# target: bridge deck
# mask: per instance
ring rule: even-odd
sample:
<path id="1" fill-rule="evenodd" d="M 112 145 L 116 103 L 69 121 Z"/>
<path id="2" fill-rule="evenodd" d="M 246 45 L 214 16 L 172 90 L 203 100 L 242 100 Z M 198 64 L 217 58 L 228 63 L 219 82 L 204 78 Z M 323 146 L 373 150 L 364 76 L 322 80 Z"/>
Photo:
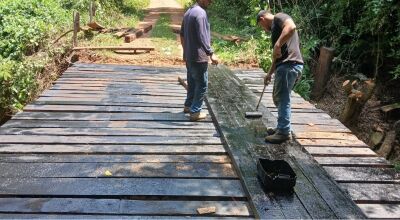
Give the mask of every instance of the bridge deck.
<path id="1" fill-rule="evenodd" d="M 217 212 L 210 215 L 217 217 L 254 217 L 245 191 L 214 125 L 210 117 L 200 123 L 190 122 L 187 115 L 182 112 L 186 92 L 177 82 L 177 76 L 185 76 L 184 69 L 156 68 L 107 65 L 78 64 L 68 69 L 50 90 L 45 91 L 34 103 L 26 106 L 23 112 L 17 114 L 0 129 L 0 216 L 7 218 L 44 218 L 127 218 L 131 217 L 158 218 L 164 217 L 175 218 L 190 216 L 199 217 L 198 208 L 215 207 Z"/>

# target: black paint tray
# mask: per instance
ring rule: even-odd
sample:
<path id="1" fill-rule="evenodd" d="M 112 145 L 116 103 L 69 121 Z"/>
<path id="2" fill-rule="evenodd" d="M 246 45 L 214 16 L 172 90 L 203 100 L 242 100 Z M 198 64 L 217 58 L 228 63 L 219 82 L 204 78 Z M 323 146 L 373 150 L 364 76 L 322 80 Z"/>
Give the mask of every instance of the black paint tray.
<path id="1" fill-rule="evenodd" d="M 292 168 L 286 161 L 282 160 L 271 160 L 263 158 L 259 158 L 257 164 L 257 175 L 265 191 L 283 191 L 287 192 L 292 191 L 296 183 L 296 175 Z"/>

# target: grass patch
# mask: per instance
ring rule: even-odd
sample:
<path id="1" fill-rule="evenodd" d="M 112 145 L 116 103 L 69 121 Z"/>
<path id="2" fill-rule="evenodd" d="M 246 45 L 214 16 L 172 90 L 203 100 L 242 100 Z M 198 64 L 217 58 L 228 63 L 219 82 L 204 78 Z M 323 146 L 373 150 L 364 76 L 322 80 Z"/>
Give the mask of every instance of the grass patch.
<path id="1" fill-rule="evenodd" d="M 174 33 L 173 32 L 171 26 L 170 28 L 171 21 L 171 19 L 170 15 L 164 14 L 162 14 L 156 24 L 151 34 L 152 41 L 155 43 L 157 48 L 160 48 L 162 54 L 169 56 L 172 55 L 178 55 L 177 38 L 176 34 Z"/>
<path id="2" fill-rule="evenodd" d="M 182 7 L 186 9 L 187 8 L 191 6 L 194 2 L 196 0 L 177 0 L 177 1 Z"/>
<path id="3" fill-rule="evenodd" d="M 251 35 L 256 31 L 254 27 L 247 27 L 241 28 L 234 25 L 227 24 L 227 21 L 219 18 L 211 12 L 209 17 L 212 31 L 215 32 L 226 35 L 232 35 L 239 36 L 250 40 L 238 44 L 214 38 L 213 39 L 212 46 L 215 52 L 222 62 L 228 65 L 247 64 L 252 64 L 257 63 L 257 54 L 255 53 L 257 46 L 257 41 Z"/>

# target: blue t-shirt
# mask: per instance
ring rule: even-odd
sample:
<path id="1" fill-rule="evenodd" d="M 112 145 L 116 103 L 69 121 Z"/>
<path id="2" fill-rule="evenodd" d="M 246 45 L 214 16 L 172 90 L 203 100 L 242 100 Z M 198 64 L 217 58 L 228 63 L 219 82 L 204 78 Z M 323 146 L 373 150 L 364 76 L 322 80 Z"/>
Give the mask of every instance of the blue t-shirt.
<path id="1" fill-rule="evenodd" d="M 183 45 L 184 53 L 184 57 L 186 62 L 197 62 L 199 63 L 208 62 L 209 57 L 213 52 L 211 46 L 210 24 L 209 23 L 206 11 L 201 7 L 197 4 L 188 9 L 184 16 L 182 23 L 180 34 L 184 39 L 184 47 Z"/>

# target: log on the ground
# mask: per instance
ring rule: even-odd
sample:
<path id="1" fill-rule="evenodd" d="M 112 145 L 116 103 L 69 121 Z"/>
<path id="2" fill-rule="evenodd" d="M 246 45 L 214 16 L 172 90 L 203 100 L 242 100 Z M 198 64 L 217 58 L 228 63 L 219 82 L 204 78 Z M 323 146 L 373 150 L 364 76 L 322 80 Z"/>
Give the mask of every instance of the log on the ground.
<path id="1" fill-rule="evenodd" d="M 400 103 L 396 103 L 392 104 L 381 107 L 381 111 L 384 113 L 385 117 L 385 118 L 389 118 L 396 115 L 398 116 L 400 112 Z"/>
<path id="2" fill-rule="evenodd" d="M 243 42 L 250 40 L 249 39 L 233 35 L 225 35 L 215 32 L 211 32 L 211 36 L 215 38 L 231 42 L 238 43 L 236 44 Z M 172 28 L 172 31 L 177 34 L 180 34 L 180 28 L 174 28 L 176 27 Z"/>
<path id="3" fill-rule="evenodd" d="M 370 99 L 374 91 L 376 85 L 374 80 L 368 80 L 363 83 L 360 90 L 356 89 L 357 84 L 356 81 L 351 82 L 348 80 L 343 83 L 343 89 L 346 93 L 348 95 L 346 104 L 340 116 L 340 121 L 348 125 L 352 124 L 357 123 L 359 116 L 368 100 Z"/>
<path id="4" fill-rule="evenodd" d="M 246 39 L 238 36 L 232 35 L 223 35 L 215 32 L 211 32 L 211 34 L 213 37 L 227 41 L 233 42 L 237 44 L 243 42 L 248 40 Z"/>
<path id="5" fill-rule="evenodd" d="M 396 139 L 400 132 L 400 120 L 393 125 L 393 126 L 391 130 L 387 132 L 386 136 L 381 146 L 377 152 L 380 156 L 387 158 L 390 156 L 393 150 Z"/>
<path id="6" fill-rule="evenodd" d="M 73 48 L 74 51 L 85 50 L 133 50 L 135 51 L 140 50 L 149 51 L 153 51 L 156 49 L 153 47 L 136 47 L 112 46 L 105 46 L 101 47 L 77 47 Z"/>
<path id="7" fill-rule="evenodd" d="M 140 37 L 144 34 L 151 30 L 152 29 L 152 25 L 149 25 L 143 28 L 138 29 L 133 33 L 125 35 L 125 43 L 129 43 Z"/>
<path id="8" fill-rule="evenodd" d="M 87 26 L 88 26 L 92 29 L 97 30 L 101 30 L 105 29 L 105 27 L 101 25 L 94 21 L 87 24 Z"/>

